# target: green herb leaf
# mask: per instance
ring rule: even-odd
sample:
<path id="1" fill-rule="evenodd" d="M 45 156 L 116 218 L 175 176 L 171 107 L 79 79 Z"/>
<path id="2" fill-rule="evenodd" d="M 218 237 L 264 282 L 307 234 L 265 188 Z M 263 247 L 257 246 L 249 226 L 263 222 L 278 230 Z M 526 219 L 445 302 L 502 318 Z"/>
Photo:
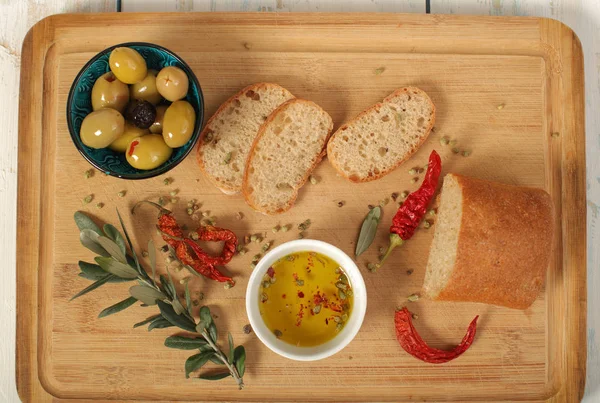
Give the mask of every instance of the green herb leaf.
<path id="1" fill-rule="evenodd" d="M 193 312 L 193 308 L 191 300 L 191 297 L 188 284 L 187 281 L 184 286 L 185 297 L 187 310 L 190 316 L 192 316 Z"/>
<path id="2" fill-rule="evenodd" d="M 176 299 L 173 299 L 172 304 L 173 309 L 177 315 L 181 315 L 185 310 L 185 309 L 181 303 L 178 298 L 174 298 Z"/>
<path id="3" fill-rule="evenodd" d="M 236 348 L 234 352 L 234 362 L 240 376 L 242 378 L 245 372 L 245 361 L 246 357 L 245 348 L 241 345 L 237 347 Z"/>
<path id="4" fill-rule="evenodd" d="M 201 374 L 198 379 L 209 380 L 220 380 L 231 376 L 231 373 L 227 372 L 226 372 L 221 373 Z"/>
<path id="5" fill-rule="evenodd" d="M 83 231 L 84 229 L 88 229 L 94 232 L 98 235 L 102 235 L 100 228 L 96 225 L 94 221 L 85 214 L 79 211 L 74 213 L 74 219 L 76 224 L 80 231 Z"/>
<path id="6" fill-rule="evenodd" d="M 358 239 L 355 252 L 356 257 L 366 251 L 372 243 L 375 237 L 381 214 L 381 209 L 378 205 L 372 209 L 368 213 L 363 222 L 360 233 Z"/>
<path id="7" fill-rule="evenodd" d="M 162 316 L 166 319 L 172 324 L 186 331 L 195 332 L 195 324 L 189 319 L 183 316 L 176 314 L 172 306 L 162 301 L 157 301 L 157 304 L 161 312 Z"/>
<path id="8" fill-rule="evenodd" d="M 98 288 L 110 280 L 111 276 L 112 275 L 107 275 L 103 278 L 98 280 L 82 290 L 73 296 L 70 300 L 71 301 Z"/>
<path id="9" fill-rule="evenodd" d="M 98 236 L 97 242 L 116 260 L 124 264 L 127 264 L 127 260 L 124 253 L 122 252 L 120 247 L 113 241 L 107 237 L 103 236 Z"/>
<path id="10" fill-rule="evenodd" d="M 147 274 L 141 267 L 139 263 L 139 260 L 135 251 L 133 247 L 133 245 L 128 234 L 121 216 L 117 208 L 116 212 L 119 219 L 119 221 L 123 230 L 123 232 L 128 243 L 134 259 L 137 271 L 146 279 L 149 280 L 149 276 Z"/>
<path id="11" fill-rule="evenodd" d="M 210 358 L 210 361 L 217 365 L 225 365 L 225 364 L 218 355 L 215 354 L 214 356 Z"/>
<path id="12" fill-rule="evenodd" d="M 169 270 L 168 267 L 166 269 L 168 277 L 168 281 L 169 280 L 167 284 L 170 290 L 171 294 L 171 298 L 174 300 L 178 300 L 176 288 Z"/>
<path id="13" fill-rule="evenodd" d="M 102 318 L 121 311 L 129 307 L 134 304 L 137 300 L 137 299 L 133 297 L 130 297 L 117 303 L 107 308 L 100 312 L 100 313 L 97 318 Z"/>
<path id="14" fill-rule="evenodd" d="M 80 233 L 80 241 L 82 245 L 98 255 L 109 257 L 110 253 L 108 252 L 99 244 L 98 239 L 100 236 L 94 231 L 90 229 L 83 229 Z"/>
<path id="15" fill-rule="evenodd" d="M 113 274 L 119 277 L 124 278 L 132 279 L 138 277 L 137 271 L 130 266 L 117 261 L 110 257 L 96 257 L 95 260 L 106 272 Z"/>
<path id="16" fill-rule="evenodd" d="M 168 280 L 164 275 L 161 275 L 159 276 L 161 288 L 164 293 L 171 299 L 173 299 L 173 295 L 170 288 L 170 284 Z"/>
<path id="17" fill-rule="evenodd" d="M 148 255 L 150 262 L 152 273 L 152 279 L 155 284 L 156 282 L 156 249 L 154 243 L 152 239 L 151 238 L 148 242 Z"/>
<path id="18" fill-rule="evenodd" d="M 156 328 L 158 329 L 162 328 L 166 328 L 174 326 L 171 322 L 167 320 L 161 315 L 161 316 L 153 320 L 150 324 L 148 328 L 148 332 Z"/>
<path id="19" fill-rule="evenodd" d="M 144 325 L 153 321 L 158 318 L 162 318 L 162 315 L 158 314 L 156 315 L 154 315 L 144 320 L 133 325 L 133 328 L 136 328 Z"/>
<path id="20" fill-rule="evenodd" d="M 180 336 L 169 336 L 165 341 L 165 346 L 171 348 L 185 350 L 189 350 L 202 349 L 209 344 L 202 338 L 192 338 Z"/>
<path id="21" fill-rule="evenodd" d="M 216 325 L 215 325 L 213 321 L 208 327 L 208 331 L 209 335 L 215 344 L 218 342 L 218 333 Z"/>
<path id="22" fill-rule="evenodd" d="M 134 298 L 140 301 L 149 306 L 155 305 L 157 300 L 163 300 L 167 298 L 164 294 L 155 289 L 148 286 L 140 285 L 135 285 L 137 286 L 132 286 L 129 290 L 130 295 Z"/>
<path id="23" fill-rule="evenodd" d="M 206 306 L 202 306 L 200 309 L 199 313 L 200 319 L 200 323 L 197 325 L 196 330 L 198 333 L 202 333 L 203 330 L 209 327 L 212 322 L 212 317 L 210 311 L 210 309 Z"/>
<path id="24" fill-rule="evenodd" d="M 81 268 L 82 273 L 86 274 L 87 278 L 97 280 L 106 276 L 108 274 L 98 265 L 82 261 L 79 261 L 78 263 L 80 270 Z"/>
<path id="25" fill-rule="evenodd" d="M 233 338 L 230 332 L 228 332 L 228 336 L 229 348 L 230 350 L 228 360 L 230 365 L 231 363 L 232 365 L 234 354 L 234 345 Z"/>
<path id="26" fill-rule="evenodd" d="M 125 254 L 126 256 L 127 252 L 125 242 L 122 235 L 121 234 L 112 224 L 106 224 L 103 226 L 103 230 L 106 236 L 117 244 L 121 250 L 124 256 Z"/>
<path id="27" fill-rule="evenodd" d="M 185 374 L 186 378 L 189 378 L 189 374 L 194 371 L 200 368 L 208 362 L 208 360 L 216 353 L 213 351 L 206 351 L 208 352 L 203 352 L 194 355 L 188 358 L 185 363 Z"/>

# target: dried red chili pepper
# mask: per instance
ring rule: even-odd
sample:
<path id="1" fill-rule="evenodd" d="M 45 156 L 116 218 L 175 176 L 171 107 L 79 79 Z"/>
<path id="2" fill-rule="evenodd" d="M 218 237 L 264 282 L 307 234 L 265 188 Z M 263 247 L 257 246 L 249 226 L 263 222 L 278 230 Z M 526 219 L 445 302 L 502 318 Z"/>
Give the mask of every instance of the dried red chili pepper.
<path id="1" fill-rule="evenodd" d="M 395 314 L 395 325 L 397 338 L 401 346 L 406 352 L 419 359 L 425 362 L 432 363 L 444 363 L 450 361 L 464 353 L 471 346 L 476 334 L 476 323 L 479 316 L 475 317 L 470 324 L 464 337 L 460 344 L 450 351 L 442 350 L 430 347 L 420 336 L 412 324 L 411 314 L 405 306 L 401 310 L 397 310 Z"/>
<path id="2" fill-rule="evenodd" d="M 437 152 L 433 150 L 430 155 L 426 174 L 422 184 L 418 190 L 410 194 L 399 208 L 393 219 L 390 229 L 390 244 L 379 264 L 381 266 L 395 248 L 413 236 L 415 230 L 426 213 L 427 207 L 433 198 L 441 171 L 441 158 Z"/>
<path id="3" fill-rule="evenodd" d="M 211 256 L 201 249 L 192 239 L 184 237 L 183 232 L 170 211 L 155 203 L 148 201 L 140 201 L 132 208 L 132 214 L 140 203 L 147 203 L 159 209 L 159 215 L 157 228 L 161 232 L 163 240 L 173 248 L 178 259 L 183 263 L 191 267 L 200 274 L 211 279 L 221 282 L 227 282 L 234 284 L 233 279 L 222 274 L 215 266 L 219 265 L 223 265 L 229 262 L 234 254 L 237 246 L 237 239 L 234 233 L 229 230 L 210 226 L 208 227 L 200 227 L 197 231 L 200 240 L 207 241 L 226 241 L 220 256 Z M 193 254 L 189 253 L 191 248 Z"/>

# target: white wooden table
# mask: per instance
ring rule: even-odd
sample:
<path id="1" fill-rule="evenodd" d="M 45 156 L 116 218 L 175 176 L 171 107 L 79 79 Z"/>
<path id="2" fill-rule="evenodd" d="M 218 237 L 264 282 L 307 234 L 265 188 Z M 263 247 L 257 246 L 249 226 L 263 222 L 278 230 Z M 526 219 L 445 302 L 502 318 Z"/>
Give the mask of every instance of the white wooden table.
<path id="1" fill-rule="evenodd" d="M 571 27 L 578 35 L 584 48 L 586 95 L 587 208 L 588 224 L 588 345 L 587 378 L 585 402 L 600 402 L 600 112 L 600 0 L 363 0 L 121 0 L 120 5 L 122 12 L 145 11 L 249 11 L 282 12 L 394 12 L 425 13 L 428 6 L 430 13 L 538 16 L 558 19 Z M 15 296 L 16 292 L 15 255 L 16 220 L 18 89 L 21 45 L 28 28 L 50 14 L 73 12 L 100 12 L 117 11 L 117 0 L 0 0 L 0 120 L 4 129 L 0 134 L 0 231 L 0 255 L 4 262 L 0 284 L 0 322 L 3 328 L 0 340 L 0 402 L 19 402 L 15 382 Z"/>

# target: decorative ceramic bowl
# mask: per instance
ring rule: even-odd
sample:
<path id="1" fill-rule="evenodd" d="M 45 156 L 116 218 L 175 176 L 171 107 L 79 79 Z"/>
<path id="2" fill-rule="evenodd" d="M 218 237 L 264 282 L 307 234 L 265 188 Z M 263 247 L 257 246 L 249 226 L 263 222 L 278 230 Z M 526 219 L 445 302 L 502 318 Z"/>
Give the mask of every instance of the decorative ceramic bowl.
<path id="1" fill-rule="evenodd" d="M 204 114 L 204 103 L 202 91 L 199 82 L 189 66 L 178 56 L 172 52 L 160 46 L 154 44 L 138 42 L 131 42 L 116 45 L 106 49 L 94 56 L 79 72 L 71 87 L 67 103 L 67 122 L 71 137 L 77 149 L 91 165 L 106 174 L 125 179 L 143 179 L 152 177 L 165 173 L 177 165 L 190 153 L 198 139 L 203 124 Z M 138 170 L 128 164 L 124 154 L 115 152 L 108 148 L 100 149 L 95 149 L 85 146 L 80 139 L 80 130 L 83 119 L 92 111 L 91 94 L 94 83 L 100 76 L 109 71 L 109 57 L 112 50 L 118 47 L 130 47 L 139 52 L 145 60 L 149 69 L 160 71 L 165 66 L 175 66 L 181 68 L 187 75 L 189 79 L 189 88 L 185 100 L 192 105 L 196 113 L 196 120 L 193 134 L 191 138 L 184 146 L 174 149 L 172 155 L 169 160 L 157 168 L 150 170 Z"/>
<path id="2" fill-rule="evenodd" d="M 287 242 L 273 249 L 262 258 L 250 276 L 246 293 L 246 309 L 250 323 L 255 334 L 268 348 L 280 355 L 293 360 L 304 361 L 311 361 L 326 358 L 338 352 L 351 342 L 360 329 L 366 312 L 367 302 L 366 286 L 359 269 L 351 258 L 340 249 L 328 243 L 316 240 L 303 239 Z M 354 301 L 352 312 L 344 327 L 334 338 L 323 344 L 311 347 L 301 347 L 290 344 L 277 338 L 269 329 L 264 322 L 260 312 L 260 285 L 269 267 L 279 259 L 292 253 L 311 250 L 320 253 L 336 261 L 344 270 L 352 286 Z"/>

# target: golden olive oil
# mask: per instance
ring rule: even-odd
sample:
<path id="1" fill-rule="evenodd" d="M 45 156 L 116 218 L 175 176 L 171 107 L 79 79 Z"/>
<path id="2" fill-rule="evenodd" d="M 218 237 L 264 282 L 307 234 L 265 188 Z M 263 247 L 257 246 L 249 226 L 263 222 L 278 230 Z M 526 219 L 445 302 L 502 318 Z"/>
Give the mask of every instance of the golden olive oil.
<path id="1" fill-rule="evenodd" d="M 337 262 L 326 256 L 315 252 L 303 251 L 288 255 L 278 260 L 269 268 L 262 281 L 259 295 L 260 313 L 267 327 L 280 339 L 293 345 L 305 347 L 320 345 L 334 338 L 344 326 L 352 312 L 353 300 L 353 292 L 347 276 Z"/>

